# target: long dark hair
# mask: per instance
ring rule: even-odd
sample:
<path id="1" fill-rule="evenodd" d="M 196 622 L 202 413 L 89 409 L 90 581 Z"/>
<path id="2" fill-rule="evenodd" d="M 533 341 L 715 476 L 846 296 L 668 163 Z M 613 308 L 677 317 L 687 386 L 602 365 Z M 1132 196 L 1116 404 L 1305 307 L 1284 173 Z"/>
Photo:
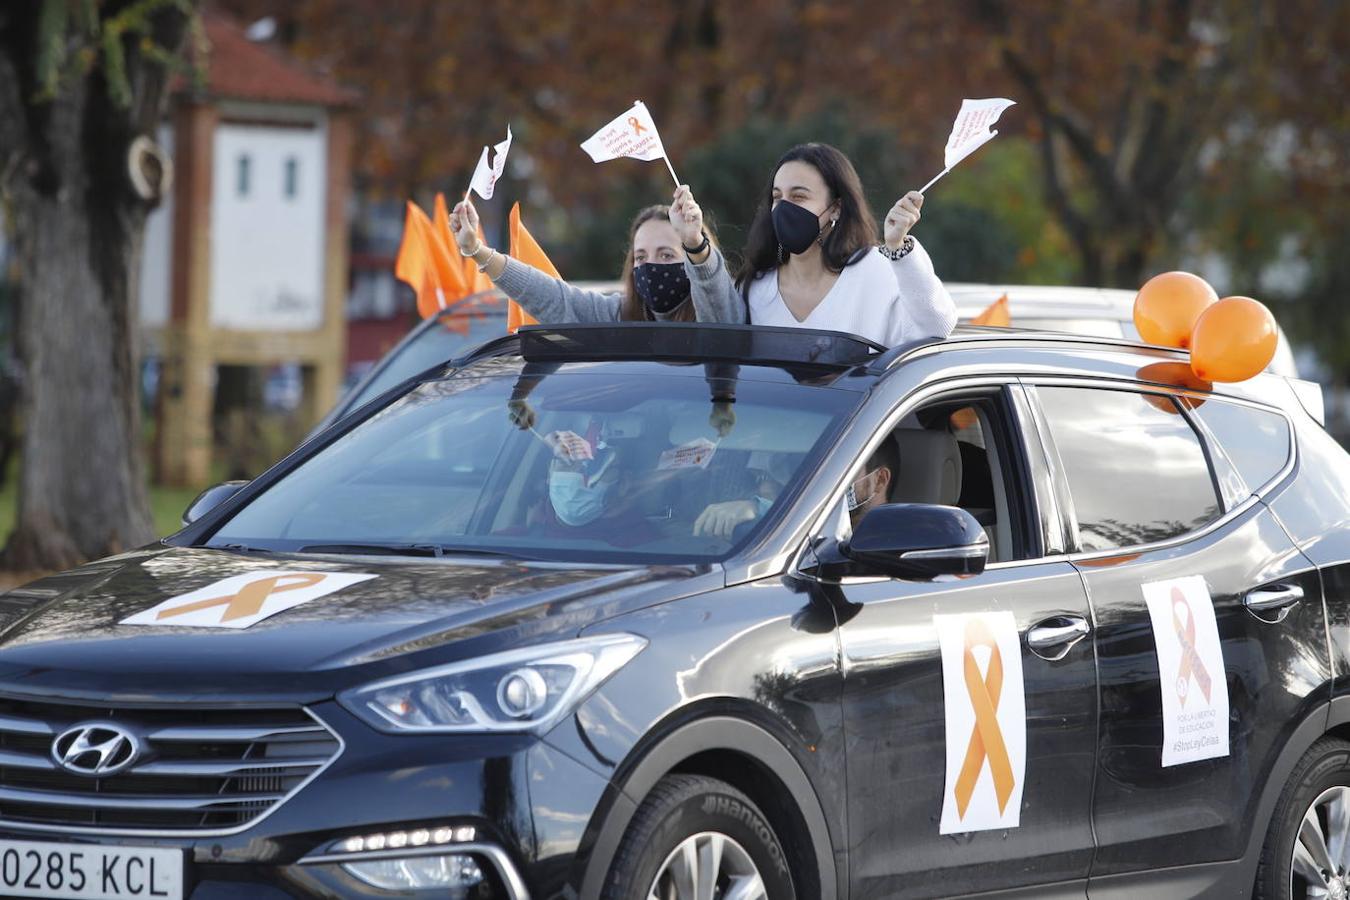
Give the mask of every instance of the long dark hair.
<path id="1" fill-rule="evenodd" d="M 623 295 L 618 316 L 621 321 L 658 321 L 637 292 L 634 274 L 634 243 L 638 229 L 646 222 L 657 219 L 668 222 L 670 206 L 657 204 L 641 209 L 634 218 L 629 230 L 627 250 L 622 272 Z M 690 297 L 662 321 L 692 322 L 696 320 L 694 305 Z M 712 246 L 717 246 L 717 241 L 711 222 L 705 217 L 704 227 Z"/>
<path id="2" fill-rule="evenodd" d="M 823 264 L 829 271 L 837 273 L 854 260 L 858 252 L 877 243 L 877 223 L 866 201 L 858 174 L 848 157 L 831 145 L 814 142 L 795 146 L 786 152 L 773 167 L 750 227 L 741 265 L 736 276 L 736 286 L 744 296 L 751 282 L 761 273 L 775 269 L 784 262 L 772 223 L 773 181 L 781 167 L 789 162 L 800 161 L 812 166 L 819 172 L 830 194 L 829 203 L 839 202 L 838 221 L 826 231 L 821 246 Z"/>

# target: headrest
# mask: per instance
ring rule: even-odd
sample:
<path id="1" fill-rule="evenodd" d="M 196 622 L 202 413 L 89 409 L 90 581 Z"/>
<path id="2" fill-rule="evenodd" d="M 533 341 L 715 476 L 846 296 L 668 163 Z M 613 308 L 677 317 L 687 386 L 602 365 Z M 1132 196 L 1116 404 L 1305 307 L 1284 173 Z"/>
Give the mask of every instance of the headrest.
<path id="1" fill-rule="evenodd" d="M 891 502 L 955 505 L 960 497 L 962 481 L 962 465 L 960 451 L 954 435 L 946 431 L 901 428 L 892 433 L 898 449 L 900 467 L 891 496 Z"/>

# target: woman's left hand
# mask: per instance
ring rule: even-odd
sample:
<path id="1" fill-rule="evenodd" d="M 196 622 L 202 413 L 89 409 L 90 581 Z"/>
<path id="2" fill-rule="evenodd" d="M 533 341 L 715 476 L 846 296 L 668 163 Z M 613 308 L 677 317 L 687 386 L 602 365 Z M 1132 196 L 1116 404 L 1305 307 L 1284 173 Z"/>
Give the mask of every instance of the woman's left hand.
<path id="1" fill-rule="evenodd" d="M 669 210 L 669 219 L 684 247 L 695 247 L 701 244 L 703 235 L 703 214 L 688 185 L 680 185 L 674 193 L 673 202 Z"/>
<path id="2" fill-rule="evenodd" d="M 920 211 L 924 200 L 923 195 L 916 191 L 910 191 L 894 204 L 886 216 L 884 227 L 884 238 L 887 246 L 893 250 L 898 250 L 913 227 L 919 220 L 921 215 Z"/>

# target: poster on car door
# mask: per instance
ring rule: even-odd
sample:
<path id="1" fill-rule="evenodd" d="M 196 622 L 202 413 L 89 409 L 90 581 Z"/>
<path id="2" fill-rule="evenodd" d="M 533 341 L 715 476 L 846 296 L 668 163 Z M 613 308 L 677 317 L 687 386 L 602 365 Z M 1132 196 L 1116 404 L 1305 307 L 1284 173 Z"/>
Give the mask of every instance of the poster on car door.
<path id="1" fill-rule="evenodd" d="M 946 777 L 939 832 L 945 834 L 1018 827 L 1026 763 L 1026 712 L 1020 641 L 1015 618 L 1010 611 L 934 616 L 941 652 L 945 710 Z"/>
<path id="2" fill-rule="evenodd" d="M 1163 719 L 1162 767 L 1229 755 L 1229 709 L 1224 664 L 1213 605 L 1206 583 L 1199 575 L 1141 585 L 1151 618 L 1159 669 Z"/>

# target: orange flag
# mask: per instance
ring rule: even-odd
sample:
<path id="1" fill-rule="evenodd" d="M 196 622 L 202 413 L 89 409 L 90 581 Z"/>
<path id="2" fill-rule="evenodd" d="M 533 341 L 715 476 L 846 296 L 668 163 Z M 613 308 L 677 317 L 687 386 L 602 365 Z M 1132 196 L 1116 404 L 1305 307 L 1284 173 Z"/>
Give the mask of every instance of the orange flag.
<path id="1" fill-rule="evenodd" d="M 977 325 L 1008 327 L 1011 323 L 1007 294 L 1005 292 L 1001 297 L 972 319 L 971 323 Z"/>
<path id="2" fill-rule="evenodd" d="M 509 240 L 510 256 L 560 280 L 561 275 L 535 240 L 522 223 L 520 217 L 519 202 L 512 206 L 509 216 Z M 524 311 L 517 303 L 511 301 L 508 308 L 508 331 L 513 333 L 522 325 L 537 324 L 537 320 Z"/>
<path id="3" fill-rule="evenodd" d="M 395 276 L 411 286 L 417 294 L 417 305 L 419 313 L 424 318 L 435 314 L 445 303 L 444 291 L 434 256 L 435 252 L 431 223 L 423 211 L 412 202 L 408 200 L 403 237 L 395 264 Z"/>
<path id="4" fill-rule="evenodd" d="M 446 305 L 450 305 L 474 292 L 471 281 L 466 276 L 465 262 L 472 263 L 464 259 L 459 252 L 457 244 L 450 229 L 446 204 L 443 195 L 437 193 L 433 211 L 434 218 L 429 229 L 436 254 L 438 275 L 443 283 Z"/>

